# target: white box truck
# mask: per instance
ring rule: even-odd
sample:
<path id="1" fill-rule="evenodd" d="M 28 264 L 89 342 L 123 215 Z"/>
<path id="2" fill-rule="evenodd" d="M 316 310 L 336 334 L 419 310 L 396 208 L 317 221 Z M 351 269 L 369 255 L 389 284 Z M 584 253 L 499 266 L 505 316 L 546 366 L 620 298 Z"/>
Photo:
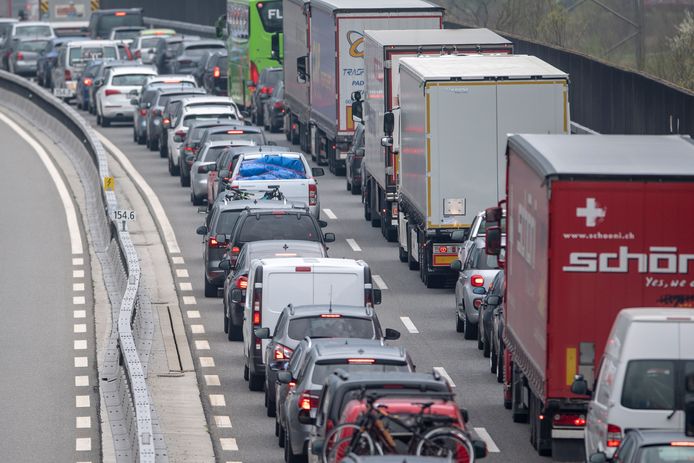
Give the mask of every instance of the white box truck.
<path id="1" fill-rule="evenodd" d="M 469 54 L 488 53 L 511 54 L 513 49 L 511 42 L 488 29 L 422 29 L 418 30 L 386 30 L 365 32 L 365 58 L 366 84 L 362 107 L 364 119 L 375 122 L 365 123 L 365 154 L 362 163 L 362 194 L 365 218 L 375 227 L 380 226 L 383 235 L 389 241 L 395 241 L 397 237 L 398 213 L 397 205 L 398 147 L 383 147 L 380 142 L 384 135 L 381 124 L 374 121 L 381 121 L 384 113 L 399 107 L 399 59 L 409 56 L 437 56 L 443 54 Z M 401 246 L 400 257 L 404 259 L 404 247 Z"/>
<path id="2" fill-rule="evenodd" d="M 569 134 L 568 75 L 534 56 L 518 55 L 494 56 L 472 55 L 467 56 L 409 57 L 400 59 L 400 94 L 399 133 L 394 133 L 395 140 L 385 136 L 382 143 L 400 145 L 400 184 L 398 207 L 404 216 L 402 226 L 405 233 L 405 259 L 412 270 L 419 269 L 422 280 L 428 288 L 458 276 L 449 266 L 457 257 L 457 250 L 478 211 L 497 204 L 505 192 L 505 154 L 507 133 Z M 391 112 L 384 115 L 384 130 L 389 134 L 394 132 L 396 114 Z"/>
<path id="3" fill-rule="evenodd" d="M 309 121 L 298 121 L 308 128 L 303 146 L 320 163 L 327 163 L 332 173 L 342 173 L 354 130 L 354 121 L 352 117 L 352 93 L 363 91 L 365 84 L 364 59 L 364 30 L 413 29 L 441 29 L 443 22 L 443 8 L 424 0 L 383 0 L 379 2 L 368 0 L 311 0 L 308 9 L 309 24 L 301 26 L 288 25 L 285 21 L 285 30 L 295 27 L 306 29 L 309 36 L 308 57 L 299 57 L 296 62 L 299 81 L 308 80 L 310 107 Z"/>

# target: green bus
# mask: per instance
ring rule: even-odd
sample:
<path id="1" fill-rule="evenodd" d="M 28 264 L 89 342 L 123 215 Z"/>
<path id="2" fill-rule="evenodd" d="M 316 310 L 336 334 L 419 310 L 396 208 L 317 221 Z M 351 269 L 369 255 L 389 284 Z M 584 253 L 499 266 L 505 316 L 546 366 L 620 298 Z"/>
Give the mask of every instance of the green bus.
<path id="1" fill-rule="evenodd" d="M 283 25 L 282 6 L 282 0 L 227 0 L 226 29 L 229 70 L 228 75 L 228 86 L 229 94 L 240 107 L 250 108 L 252 94 L 255 90 L 261 72 L 264 68 L 281 66 L 281 59 L 280 55 Z"/>

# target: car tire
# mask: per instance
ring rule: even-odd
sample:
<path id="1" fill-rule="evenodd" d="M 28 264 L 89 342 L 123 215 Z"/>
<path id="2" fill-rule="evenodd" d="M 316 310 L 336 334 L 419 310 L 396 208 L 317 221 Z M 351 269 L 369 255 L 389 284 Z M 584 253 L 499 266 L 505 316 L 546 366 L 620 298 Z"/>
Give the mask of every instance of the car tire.
<path id="1" fill-rule="evenodd" d="M 216 297 L 217 295 L 217 287 L 213 284 L 208 281 L 206 277 L 202 277 L 204 278 L 204 293 L 205 297 Z"/>
<path id="2" fill-rule="evenodd" d="M 101 126 L 102 123 L 101 118 L 101 117 L 97 112 L 96 117 L 96 122 L 98 126 Z"/>
<path id="3" fill-rule="evenodd" d="M 398 255 L 400 262 L 405 263 L 408 261 L 408 256 L 407 251 L 400 246 L 398 246 Z"/>
<path id="4" fill-rule="evenodd" d="M 279 429 L 278 430 L 278 445 L 280 448 L 284 448 L 285 446 L 286 437 L 286 433 L 283 426 L 280 424 L 278 424 Z"/>
<path id="5" fill-rule="evenodd" d="M 227 337 L 228 341 L 236 342 L 239 341 L 243 341 L 243 335 L 242 326 L 233 324 L 229 318 L 228 332 Z"/>
<path id="6" fill-rule="evenodd" d="M 290 433 L 285 431 L 285 444 L 284 448 L 285 452 L 284 451 L 285 457 L 285 463 L 306 463 L 307 460 L 305 456 L 299 455 L 294 454 L 292 449 L 289 434 Z"/>
<path id="7" fill-rule="evenodd" d="M 269 417 L 275 417 L 276 415 L 276 405 L 274 401 L 270 400 L 266 389 L 265 395 L 266 399 L 266 415 Z"/>
<path id="8" fill-rule="evenodd" d="M 223 317 L 224 321 L 223 325 L 224 329 L 224 333 L 228 334 L 230 326 L 230 320 L 228 316 L 227 315 L 227 309 L 226 304 L 223 304 Z"/>
<path id="9" fill-rule="evenodd" d="M 456 316 L 455 314 L 456 320 L 456 332 L 461 333 L 463 333 L 465 328 L 465 325 L 463 320 L 461 320 L 456 309 Z"/>
<path id="10" fill-rule="evenodd" d="M 498 384 L 499 383 L 503 383 L 504 381 L 504 361 L 503 363 L 504 352 L 502 348 L 498 351 L 497 358 L 496 376 Z"/>
<path id="11" fill-rule="evenodd" d="M 188 176 L 184 176 L 182 173 L 180 176 L 180 185 L 183 187 L 189 187 L 190 185 L 190 177 Z"/>
<path id="12" fill-rule="evenodd" d="M 483 353 L 483 357 L 488 358 L 490 358 L 491 354 L 491 350 L 490 345 L 491 342 L 486 335 L 483 339 L 483 344 L 482 349 Z M 482 338 L 482 335 L 478 337 Z"/>
<path id="13" fill-rule="evenodd" d="M 406 231 L 407 233 L 407 245 L 408 253 L 407 251 L 408 267 L 410 270 L 415 271 L 419 269 L 419 263 L 413 259 L 413 249 L 411 241 L 411 234 L 408 226 Z"/>
<path id="14" fill-rule="evenodd" d="M 349 178 L 346 178 L 346 189 L 347 191 L 351 191 L 352 190 L 352 186 L 349 180 Z"/>
<path id="15" fill-rule="evenodd" d="M 247 364 L 245 365 L 244 366 L 243 375 L 243 379 L 247 381 L 249 380 L 249 368 Z"/>
<path id="16" fill-rule="evenodd" d="M 478 331 L 477 342 L 477 348 L 478 350 L 483 351 L 484 347 L 484 340 L 481 331 Z M 479 326 L 479 321 L 478 323 L 478 328 Z"/>
<path id="17" fill-rule="evenodd" d="M 477 339 L 478 335 L 478 325 L 471 323 L 468 316 L 466 311 L 464 311 L 464 339 L 469 340 L 473 340 Z"/>
<path id="18" fill-rule="evenodd" d="M 261 375 L 253 373 L 249 371 L 249 377 L 248 386 L 249 390 L 254 391 L 262 391 L 264 386 L 264 377 Z"/>
<path id="19" fill-rule="evenodd" d="M 139 140 L 135 126 L 133 126 L 133 141 L 134 143 L 138 143 L 138 138 Z"/>
<path id="20" fill-rule="evenodd" d="M 353 182 L 351 185 L 351 194 L 354 195 L 359 195 L 361 192 L 361 188 L 359 185 L 355 185 Z"/>
<path id="21" fill-rule="evenodd" d="M 146 133 L 145 135 L 139 136 L 137 140 L 136 140 L 138 145 L 145 145 L 147 138 Z"/>
<path id="22" fill-rule="evenodd" d="M 168 157 L 168 170 L 171 176 L 178 176 L 180 173 L 179 167 L 175 166 L 174 167 L 173 161 L 171 157 Z"/>
<path id="23" fill-rule="evenodd" d="M 110 119 L 104 116 L 102 116 L 101 119 L 101 126 L 105 128 L 110 127 L 111 123 Z"/>
<path id="24" fill-rule="evenodd" d="M 158 145 L 159 153 L 161 158 L 166 158 L 168 157 L 168 153 L 164 148 L 164 146 L 160 139 Z"/>
<path id="25" fill-rule="evenodd" d="M 199 206 L 203 204 L 203 199 L 198 197 L 192 193 L 191 194 L 191 201 L 194 206 Z"/>
<path id="26" fill-rule="evenodd" d="M 496 374 L 497 370 L 497 363 L 498 365 L 497 359 L 497 355 L 496 351 L 492 350 L 491 349 L 489 357 L 490 365 L 490 373 L 495 374 Z"/>

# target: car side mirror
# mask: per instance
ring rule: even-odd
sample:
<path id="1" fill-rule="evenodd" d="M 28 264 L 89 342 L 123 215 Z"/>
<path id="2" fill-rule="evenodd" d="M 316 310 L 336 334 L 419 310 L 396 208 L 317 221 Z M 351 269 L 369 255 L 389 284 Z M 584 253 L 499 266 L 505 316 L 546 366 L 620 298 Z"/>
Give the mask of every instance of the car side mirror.
<path id="1" fill-rule="evenodd" d="M 501 228 L 497 226 L 493 226 L 491 227 L 487 227 L 485 237 L 485 251 L 487 255 L 499 256 L 501 252 L 501 247 L 502 235 Z"/>
<path id="2" fill-rule="evenodd" d="M 590 395 L 590 392 L 588 388 L 588 384 L 583 375 L 578 375 L 574 376 L 574 380 L 571 386 L 571 393 L 579 395 Z"/>
<path id="3" fill-rule="evenodd" d="M 382 137 L 380 142 L 381 146 L 386 147 L 392 147 L 393 145 L 393 137 L 391 136 L 384 136 L 386 137 Z"/>
<path id="4" fill-rule="evenodd" d="M 455 230 L 451 235 L 451 241 L 456 242 L 463 242 L 467 239 L 468 235 L 468 230 Z"/>
<path id="5" fill-rule="evenodd" d="M 297 82 L 300 84 L 305 84 L 309 77 L 307 70 L 307 66 L 308 56 L 302 56 L 297 58 L 296 64 L 297 70 Z"/>
<path id="6" fill-rule="evenodd" d="M 479 459 L 484 458 L 487 456 L 487 446 L 485 442 L 481 440 L 475 439 L 472 440 L 472 441 L 474 456 Z"/>
<path id="7" fill-rule="evenodd" d="M 502 208 L 500 207 L 496 206 L 485 209 L 485 218 L 486 222 L 491 223 L 499 223 L 502 218 Z"/>
<path id="8" fill-rule="evenodd" d="M 136 106 L 140 103 L 139 102 L 137 98 L 132 98 L 130 101 L 131 105 Z"/>
<path id="9" fill-rule="evenodd" d="M 93 83 L 95 87 L 100 87 L 104 85 L 104 80 L 102 79 L 96 79 Z"/>
<path id="10" fill-rule="evenodd" d="M 279 371 L 277 375 L 277 379 L 280 383 L 285 384 L 289 384 L 292 380 L 292 376 L 290 372 L 288 371 Z"/>
<path id="11" fill-rule="evenodd" d="M 238 288 L 234 288 L 231 292 L 230 297 L 232 302 L 236 304 L 238 304 L 242 302 L 244 298 L 242 290 Z"/>
<path id="12" fill-rule="evenodd" d="M 196 233 L 199 235 L 206 235 L 208 232 L 208 227 L 205 225 L 201 225 L 196 229 Z"/>
<path id="13" fill-rule="evenodd" d="M 499 296 L 493 295 L 489 295 L 491 296 L 487 296 L 486 301 L 487 304 L 493 306 L 497 306 L 499 305 L 501 301 L 501 297 Z"/>
<path id="14" fill-rule="evenodd" d="M 394 127 L 395 120 L 393 112 L 389 112 L 384 113 L 383 120 L 383 131 L 386 135 L 391 136 L 393 135 Z"/>
<path id="15" fill-rule="evenodd" d="M 254 331 L 255 337 L 259 339 L 271 339 L 270 330 L 267 326 L 263 328 L 256 328 Z"/>
<path id="16" fill-rule="evenodd" d="M 336 240 L 335 234 L 330 232 L 324 234 L 324 242 L 328 243 L 333 242 Z"/>
<path id="17" fill-rule="evenodd" d="M 361 122 L 363 118 L 363 102 L 361 101 L 355 101 L 351 103 L 352 115 L 353 120 L 357 122 Z"/>
<path id="18" fill-rule="evenodd" d="M 298 420 L 301 424 L 306 425 L 314 425 L 315 423 L 315 418 L 310 416 L 310 414 L 306 412 L 300 412 L 297 417 Z"/>
<path id="19" fill-rule="evenodd" d="M 461 261 L 458 259 L 456 259 L 450 263 L 450 268 L 455 271 L 459 271 L 461 270 L 463 266 Z"/>
<path id="20" fill-rule="evenodd" d="M 232 267 L 229 259 L 224 259 L 218 264 L 218 268 L 219 268 L 226 271 L 230 271 Z"/>
<path id="21" fill-rule="evenodd" d="M 382 293 L 381 289 L 372 289 L 373 299 L 373 304 L 376 305 L 380 305 L 382 302 Z"/>
<path id="22" fill-rule="evenodd" d="M 363 148 L 358 148 L 355 153 L 357 157 L 364 157 L 365 155 L 365 149 Z"/>
<path id="23" fill-rule="evenodd" d="M 230 176 L 230 171 L 227 169 L 221 169 L 218 174 L 220 178 L 226 179 L 227 178 Z"/>
<path id="24" fill-rule="evenodd" d="M 311 446 L 311 453 L 314 455 L 322 455 L 325 444 L 325 440 L 323 439 L 316 439 L 312 441 Z"/>
<path id="25" fill-rule="evenodd" d="M 396 340 L 400 338 L 401 337 L 401 333 L 397 330 L 389 328 L 385 329 L 384 339 L 387 340 Z"/>
<path id="26" fill-rule="evenodd" d="M 460 408 L 459 410 L 462 417 L 464 423 L 468 423 L 469 419 L 469 413 L 467 409 L 465 408 Z"/>
<path id="27" fill-rule="evenodd" d="M 326 221 L 322 220 L 318 220 L 319 225 L 321 228 L 325 228 L 329 225 L 328 224 Z"/>
<path id="28" fill-rule="evenodd" d="M 590 454 L 589 461 L 591 463 L 605 463 L 612 460 L 607 458 L 606 454 L 602 452 L 598 452 L 591 455 Z"/>
<path id="29" fill-rule="evenodd" d="M 317 177 L 324 176 L 325 174 L 325 172 L 323 168 L 319 167 L 315 167 L 311 168 L 312 177 Z"/>

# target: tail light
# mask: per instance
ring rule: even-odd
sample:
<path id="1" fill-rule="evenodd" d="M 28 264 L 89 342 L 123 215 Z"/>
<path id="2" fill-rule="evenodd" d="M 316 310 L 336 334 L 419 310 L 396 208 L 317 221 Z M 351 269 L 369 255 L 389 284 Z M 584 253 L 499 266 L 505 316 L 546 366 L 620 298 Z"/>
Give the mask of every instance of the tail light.
<path id="1" fill-rule="evenodd" d="M 162 110 L 160 109 L 152 109 L 151 111 L 153 116 L 161 116 L 162 114 Z"/>
<path id="2" fill-rule="evenodd" d="M 274 88 L 272 87 L 267 86 L 263 86 L 260 90 L 261 94 L 268 95 L 269 95 L 273 92 Z"/>
<path id="3" fill-rule="evenodd" d="M 608 424 L 607 429 L 607 433 L 606 446 L 609 448 L 614 448 L 619 447 L 622 439 L 622 432 L 620 427 L 612 424 Z"/>
<path id="4" fill-rule="evenodd" d="M 175 132 L 175 136 L 180 137 L 182 139 L 186 137 L 187 133 L 186 131 L 180 130 Z"/>
<path id="5" fill-rule="evenodd" d="M 282 101 L 278 101 L 273 104 L 274 108 L 277 109 L 283 110 L 284 109 L 284 105 Z"/>
<path id="6" fill-rule="evenodd" d="M 216 238 L 217 237 L 211 236 L 208 240 L 208 247 L 211 248 L 217 248 L 224 244 L 219 242 L 218 242 Z"/>
<path id="7" fill-rule="evenodd" d="M 309 184 L 308 186 L 309 206 L 316 206 L 317 204 L 317 186 L 314 184 Z"/>
<path id="8" fill-rule="evenodd" d="M 250 74 L 251 82 L 252 80 L 254 86 L 257 86 L 259 78 L 259 73 L 258 68 L 254 61 L 251 61 L 250 68 Z"/>
<path id="9" fill-rule="evenodd" d="M 473 304 L 474 308 L 478 310 L 479 310 L 481 306 L 483 301 L 481 298 L 476 298 L 478 299 L 474 299 Z"/>
<path id="10" fill-rule="evenodd" d="M 165 118 L 162 120 L 162 124 L 166 125 L 170 124 L 170 118 Z"/>
<path id="11" fill-rule="evenodd" d="M 247 289 L 248 284 L 248 280 L 247 276 L 240 276 L 235 282 L 235 287 L 239 289 Z"/>
<path id="12" fill-rule="evenodd" d="M 252 306 L 253 313 L 252 320 L 254 326 L 259 326 L 262 321 L 262 316 L 261 312 L 262 308 L 262 287 L 258 288 L 255 288 L 253 292 L 253 308 Z"/>
<path id="13" fill-rule="evenodd" d="M 20 50 L 20 52 L 17 52 L 16 57 L 17 60 L 23 60 L 24 58 L 23 54 Z"/>
<path id="14" fill-rule="evenodd" d="M 231 248 L 230 253 L 230 258 L 232 265 L 235 265 L 238 258 L 238 256 L 240 252 L 240 248 L 236 246 L 235 246 Z"/>
<path id="15" fill-rule="evenodd" d="M 585 426 L 586 422 L 585 415 L 581 414 L 555 414 L 553 418 L 553 427 L 581 427 Z"/>
<path id="16" fill-rule="evenodd" d="M 113 89 L 108 89 L 106 90 L 105 91 L 105 96 L 108 96 L 121 94 L 121 91 Z"/>
<path id="17" fill-rule="evenodd" d="M 185 146 L 184 149 L 184 151 L 193 152 L 194 152 L 194 151 L 193 147 L 189 146 Z"/>
<path id="18" fill-rule="evenodd" d="M 298 405 L 299 409 L 308 412 L 312 409 L 317 408 L 319 399 L 319 396 L 314 393 L 310 391 L 303 391 L 299 398 Z"/>
<path id="19" fill-rule="evenodd" d="M 483 287 L 484 285 L 484 277 L 480 275 L 473 275 L 471 278 L 471 285 L 474 287 Z"/>
<path id="20" fill-rule="evenodd" d="M 348 361 L 349 364 L 355 364 L 362 365 L 366 364 L 370 365 L 375 363 L 375 359 L 371 358 L 349 358 Z"/>
<path id="21" fill-rule="evenodd" d="M 273 359 L 276 361 L 289 361 L 293 353 L 293 350 L 287 347 L 280 344 L 274 345 L 273 354 Z"/>
<path id="22" fill-rule="evenodd" d="M 140 110 L 141 117 L 142 115 L 143 117 L 147 115 L 147 109 L 143 108 L 142 108 Z"/>
<path id="23" fill-rule="evenodd" d="M 69 69 L 65 69 L 64 72 L 64 79 L 65 81 L 69 81 L 72 80 L 72 75 L 70 70 Z"/>
<path id="24" fill-rule="evenodd" d="M 93 79 L 89 78 L 84 78 L 83 81 L 83 85 L 87 87 L 91 87 L 93 84 Z"/>
<path id="25" fill-rule="evenodd" d="M 141 50 L 137 49 L 134 54 L 134 55 L 136 59 L 140 59 L 141 57 Z"/>
<path id="26" fill-rule="evenodd" d="M 221 75 L 221 71 L 218 65 L 213 68 L 213 77 L 215 78 L 219 78 Z"/>
<path id="27" fill-rule="evenodd" d="M 373 297 L 372 288 L 370 287 L 365 287 L 364 294 L 364 305 L 368 307 L 368 306 L 373 307 Z"/>

